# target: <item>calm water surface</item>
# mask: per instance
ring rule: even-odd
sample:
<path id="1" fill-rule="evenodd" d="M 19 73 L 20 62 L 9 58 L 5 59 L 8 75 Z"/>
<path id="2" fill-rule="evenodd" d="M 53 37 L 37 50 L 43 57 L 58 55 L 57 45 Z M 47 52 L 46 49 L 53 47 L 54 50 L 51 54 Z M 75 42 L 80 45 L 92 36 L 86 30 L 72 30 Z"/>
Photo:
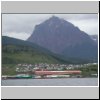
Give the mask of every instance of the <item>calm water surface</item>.
<path id="1" fill-rule="evenodd" d="M 2 80 L 1 83 L 2 86 L 97 86 L 98 84 L 98 78 L 65 78 L 63 79 L 20 79 L 6 80 Z"/>

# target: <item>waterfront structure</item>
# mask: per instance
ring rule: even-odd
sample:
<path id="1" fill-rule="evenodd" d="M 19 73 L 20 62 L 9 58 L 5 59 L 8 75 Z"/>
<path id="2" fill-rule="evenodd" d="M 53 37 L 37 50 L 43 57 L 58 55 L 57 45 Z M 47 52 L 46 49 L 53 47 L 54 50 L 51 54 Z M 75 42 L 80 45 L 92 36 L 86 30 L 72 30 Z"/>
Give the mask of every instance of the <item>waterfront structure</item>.
<path id="1" fill-rule="evenodd" d="M 71 70 L 69 71 L 34 71 L 34 74 L 37 75 L 62 75 L 75 74 L 81 74 L 81 71 L 79 70 Z"/>

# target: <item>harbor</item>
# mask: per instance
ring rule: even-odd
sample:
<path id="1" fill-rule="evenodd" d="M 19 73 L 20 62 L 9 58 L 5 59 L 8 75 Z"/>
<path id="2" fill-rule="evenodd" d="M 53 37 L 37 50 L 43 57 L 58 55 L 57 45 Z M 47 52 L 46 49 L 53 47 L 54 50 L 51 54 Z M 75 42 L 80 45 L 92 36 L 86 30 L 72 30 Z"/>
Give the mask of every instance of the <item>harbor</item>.
<path id="1" fill-rule="evenodd" d="M 80 65 L 76 65 L 68 64 L 70 65 L 64 64 L 53 64 L 41 63 L 39 64 L 33 64 L 35 65 L 29 64 L 18 64 L 14 66 L 13 65 L 13 70 L 11 70 L 12 74 L 10 73 L 9 75 L 8 71 L 8 67 L 7 66 L 3 67 L 6 68 L 2 70 L 4 70 L 4 73 L 2 75 L 2 79 L 45 79 L 60 78 L 79 78 L 98 77 L 97 68 L 97 64 L 94 63 L 90 64 L 92 63 Z"/>
<path id="2" fill-rule="evenodd" d="M 28 74 L 24 74 L 26 73 L 22 74 L 23 73 L 15 75 L 11 76 L 6 75 L 1 77 L 3 78 L 1 79 L 38 79 L 51 78 L 69 78 L 74 76 L 75 77 L 79 77 L 80 79 L 81 75 L 80 76 L 81 72 L 82 71 L 76 70 L 73 70 L 69 71 L 37 71 L 31 72 Z"/>

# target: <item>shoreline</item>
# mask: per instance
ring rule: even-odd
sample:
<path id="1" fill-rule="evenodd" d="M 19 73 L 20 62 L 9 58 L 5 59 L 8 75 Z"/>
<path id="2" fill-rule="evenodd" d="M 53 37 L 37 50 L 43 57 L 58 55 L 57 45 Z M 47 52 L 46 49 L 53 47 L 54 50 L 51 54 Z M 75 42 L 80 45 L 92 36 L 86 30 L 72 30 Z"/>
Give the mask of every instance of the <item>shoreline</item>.
<path id="1" fill-rule="evenodd" d="M 2 77 L 2 80 L 17 80 L 20 79 L 18 80 L 24 79 L 28 79 L 26 80 L 33 79 L 78 79 L 91 78 L 99 78 L 97 77 L 77 77 L 79 78 L 75 77 L 70 77 L 66 78 L 62 77 L 59 77 L 55 78 L 9 78 L 3 79 Z"/>

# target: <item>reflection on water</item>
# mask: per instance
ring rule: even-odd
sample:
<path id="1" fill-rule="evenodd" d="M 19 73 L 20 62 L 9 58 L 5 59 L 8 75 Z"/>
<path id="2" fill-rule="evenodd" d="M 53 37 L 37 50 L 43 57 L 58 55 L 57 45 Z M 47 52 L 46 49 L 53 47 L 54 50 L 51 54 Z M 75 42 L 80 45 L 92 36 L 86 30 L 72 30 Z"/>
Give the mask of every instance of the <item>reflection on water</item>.
<path id="1" fill-rule="evenodd" d="M 63 79 L 21 79 L 7 80 L 2 80 L 1 83 L 2 86 L 97 86 L 98 84 L 98 78 L 65 78 Z"/>

